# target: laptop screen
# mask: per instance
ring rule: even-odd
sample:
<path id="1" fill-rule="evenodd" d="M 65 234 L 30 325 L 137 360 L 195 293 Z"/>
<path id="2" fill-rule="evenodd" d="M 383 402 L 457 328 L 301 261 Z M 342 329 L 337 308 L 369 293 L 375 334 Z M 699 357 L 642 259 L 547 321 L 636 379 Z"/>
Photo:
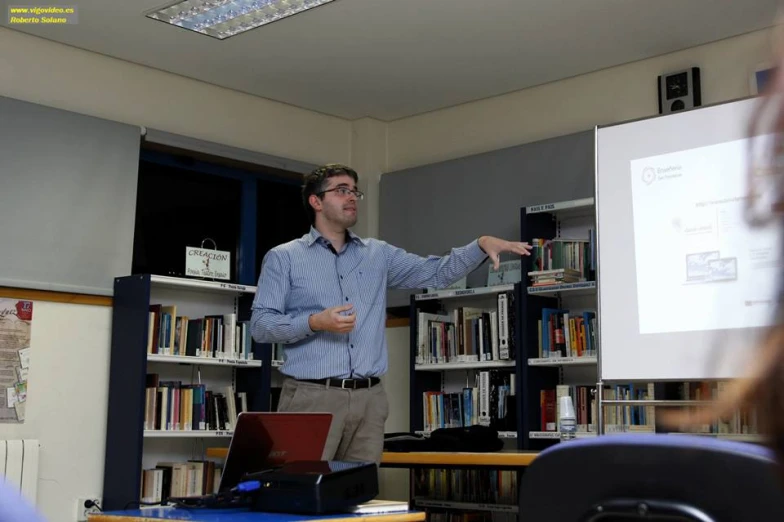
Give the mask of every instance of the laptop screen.
<path id="1" fill-rule="evenodd" d="M 302 460 L 322 460 L 325 446 L 332 418 L 331 413 L 266 413 L 244 412 L 239 415 L 229 449 L 221 479 L 219 491 L 223 492 L 236 486 L 245 474 L 257 472 L 288 462 Z"/>

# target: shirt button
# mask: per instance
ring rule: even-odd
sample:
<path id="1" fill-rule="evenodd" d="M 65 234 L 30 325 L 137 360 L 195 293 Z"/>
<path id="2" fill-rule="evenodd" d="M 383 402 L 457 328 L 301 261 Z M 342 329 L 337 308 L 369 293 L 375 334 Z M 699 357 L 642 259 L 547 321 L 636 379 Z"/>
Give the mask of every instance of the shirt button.
<path id="1" fill-rule="evenodd" d="M 350 346 L 353 350 L 354 346 L 352 343 Z"/>
<path id="2" fill-rule="evenodd" d="M 345 299 L 347 302 L 349 299 L 347 295 Z"/>
<path id="3" fill-rule="evenodd" d="M 344 276 L 340 275 L 340 279 L 343 279 L 343 277 Z"/>

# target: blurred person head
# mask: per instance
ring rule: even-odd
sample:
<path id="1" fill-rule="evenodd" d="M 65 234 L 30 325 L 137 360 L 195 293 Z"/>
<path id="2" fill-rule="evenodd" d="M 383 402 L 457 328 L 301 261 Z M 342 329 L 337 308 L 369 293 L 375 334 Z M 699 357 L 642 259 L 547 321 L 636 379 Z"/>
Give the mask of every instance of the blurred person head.
<path id="1" fill-rule="evenodd" d="M 784 479 L 784 266 L 780 266 L 771 325 L 762 334 L 747 375 L 732 382 L 726 393 L 708 406 L 694 409 L 662 411 L 662 421 L 671 427 L 704 424 L 720 418 L 729 418 L 739 409 L 756 409 L 758 426 L 765 443 L 774 453 Z M 784 110 L 784 45 L 773 45 L 778 52 L 769 78 L 756 103 L 748 128 L 750 143 L 747 177 L 746 220 L 754 227 L 775 226 L 784 232 Z M 784 44 L 780 26 L 775 29 L 774 37 Z"/>
<path id="2" fill-rule="evenodd" d="M 43 516 L 37 512 L 36 508 L 20 493 L 19 489 L 6 482 L 2 476 L 0 476 L 0 522 L 46 522 Z"/>

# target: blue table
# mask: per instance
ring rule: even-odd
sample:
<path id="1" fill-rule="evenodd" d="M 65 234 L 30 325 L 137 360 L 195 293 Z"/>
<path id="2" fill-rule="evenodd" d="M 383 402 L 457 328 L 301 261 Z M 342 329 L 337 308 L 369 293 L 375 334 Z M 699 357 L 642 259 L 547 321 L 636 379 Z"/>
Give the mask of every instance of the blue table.
<path id="1" fill-rule="evenodd" d="M 351 514 L 323 515 L 310 516 L 290 514 L 253 512 L 243 509 L 191 509 L 169 508 L 152 508 L 141 510 L 137 509 L 131 510 L 107 512 L 89 516 L 89 522 L 158 522 L 162 520 L 180 522 L 424 522 L 426 513 L 418 511 L 373 515 Z"/>

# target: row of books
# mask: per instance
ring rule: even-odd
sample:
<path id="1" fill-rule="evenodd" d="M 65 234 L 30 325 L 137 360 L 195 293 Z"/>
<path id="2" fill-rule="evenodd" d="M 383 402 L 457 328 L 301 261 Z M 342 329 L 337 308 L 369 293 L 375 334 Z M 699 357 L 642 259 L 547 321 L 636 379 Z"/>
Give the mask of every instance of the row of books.
<path id="1" fill-rule="evenodd" d="M 597 412 L 597 401 L 592 391 L 595 386 L 562 384 L 552 389 L 544 389 L 540 391 L 540 413 L 541 431 L 560 431 L 560 396 L 570 396 L 574 405 L 578 432 L 596 432 Z M 605 417 L 604 421 L 606 426 L 623 426 L 622 431 L 655 431 L 655 408 L 651 406 L 605 406 Z M 603 391 L 603 400 L 646 400 L 655 398 L 653 383 L 606 386 Z"/>
<path id="2" fill-rule="evenodd" d="M 531 282 L 531 287 L 545 287 L 563 284 L 581 282 L 586 280 L 578 270 L 562 268 L 557 269 L 527 272 Z"/>
<path id="3" fill-rule="evenodd" d="M 236 393 L 230 385 L 216 390 L 207 390 L 205 384 L 184 384 L 180 381 L 161 381 L 158 374 L 146 374 L 146 393 L 144 430 L 183 431 L 208 430 L 230 431 L 236 423 L 239 412 L 248 412 L 247 397 L 245 392 Z"/>
<path id="4" fill-rule="evenodd" d="M 722 418 L 712 423 L 682 429 L 697 433 L 720 434 L 760 434 L 759 429 L 756 410 L 752 408 L 743 408 L 735 411 L 729 418 Z M 679 400 L 718 400 L 727 392 L 732 383 L 725 381 L 715 382 L 685 382 L 678 385 L 677 395 Z"/>
<path id="5" fill-rule="evenodd" d="M 501 431 L 516 431 L 516 405 L 514 391 L 514 373 L 496 370 L 478 372 L 478 387 L 464 387 L 461 392 L 428 391 L 423 393 L 423 424 L 426 432 L 441 428 L 465 427 L 475 425 L 485 425 Z"/>
<path id="6" fill-rule="evenodd" d="M 186 462 L 161 462 L 153 468 L 143 470 L 140 488 L 140 496 L 141 502 L 150 503 L 161 503 L 172 497 L 196 496 L 217 493 L 222 472 L 222 466 L 211 461 L 190 460 Z"/>
<path id="7" fill-rule="evenodd" d="M 534 238 L 530 241 L 532 246 L 531 255 L 531 265 L 534 272 L 561 269 L 568 269 L 576 273 L 580 280 L 593 279 L 596 264 L 595 253 L 595 237 L 592 228 L 587 240 L 575 239 L 554 239 Z"/>
<path id="8" fill-rule="evenodd" d="M 596 345 L 596 312 L 590 310 L 577 312 L 564 309 L 542 308 L 541 317 L 538 321 L 538 352 L 540 358 L 597 356 Z"/>
<path id="9" fill-rule="evenodd" d="M 499 504 L 514 505 L 518 503 L 517 472 L 512 470 L 476 469 L 435 469 L 426 468 L 414 470 L 414 497 L 465 503 Z"/>
<path id="10" fill-rule="evenodd" d="M 464 306 L 457 308 L 450 313 L 435 313 L 419 312 L 417 316 L 417 343 L 416 364 L 422 365 L 438 363 L 491 361 L 496 360 L 514 360 L 516 354 L 515 331 L 515 313 L 514 292 L 500 292 L 497 297 L 497 305 L 491 308 L 483 308 Z"/>
<path id="11" fill-rule="evenodd" d="M 453 510 L 435 511 L 428 507 L 426 514 L 426 522 L 518 522 L 518 517 L 517 513 L 512 513 L 489 511 L 485 510 L 467 511 L 457 511 Z"/>
<path id="12" fill-rule="evenodd" d="M 151 304 L 149 308 L 149 318 L 147 348 L 147 354 L 171 355 L 214 358 L 253 359 L 252 338 L 248 321 L 237 321 L 237 317 L 234 313 L 191 318 L 187 316 L 177 316 L 177 305 Z"/>

